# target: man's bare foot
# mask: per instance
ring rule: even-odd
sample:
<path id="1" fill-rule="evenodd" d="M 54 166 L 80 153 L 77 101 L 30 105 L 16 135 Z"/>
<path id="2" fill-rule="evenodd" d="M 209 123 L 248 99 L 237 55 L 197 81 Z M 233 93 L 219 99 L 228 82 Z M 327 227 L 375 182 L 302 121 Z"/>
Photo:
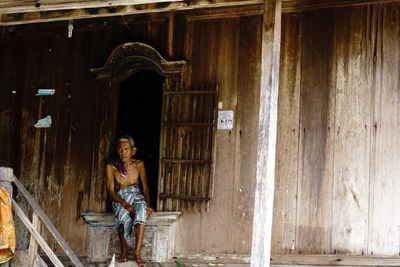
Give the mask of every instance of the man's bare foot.
<path id="1" fill-rule="evenodd" d="M 120 256 L 118 260 L 120 262 L 126 262 L 128 260 L 127 257 L 127 249 L 126 242 L 121 242 L 121 252 Z"/>
<path id="2" fill-rule="evenodd" d="M 128 260 L 127 257 L 127 249 L 126 242 L 121 242 L 121 252 L 120 256 L 118 260 L 120 262 L 126 262 Z"/>
<path id="3" fill-rule="evenodd" d="M 143 266 L 147 264 L 146 263 L 141 257 L 139 253 L 134 253 L 134 259 L 139 266 Z"/>
<path id="4" fill-rule="evenodd" d="M 120 240 L 121 244 L 120 242 L 121 248 L 121 252 L 120 256 L 118 260 L 120 262 L 126 262 L 127 260 L 127 246 L 126 241 L 124 237 L 124 228 L 123 224 L 120 224 L 118 228 L 118 233 Z"/>

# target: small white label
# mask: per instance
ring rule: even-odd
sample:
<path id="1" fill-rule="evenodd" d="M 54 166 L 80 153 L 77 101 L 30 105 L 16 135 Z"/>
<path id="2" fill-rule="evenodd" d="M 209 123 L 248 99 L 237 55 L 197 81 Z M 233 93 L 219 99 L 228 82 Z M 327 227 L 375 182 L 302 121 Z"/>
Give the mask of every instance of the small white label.
<path id="1" fill-rule="evenodd" d="M 221 101 L 219 102 L 218 103 L 218 109 L 222 109 L 223 107 L 223 102 Z"/>
<path id="2" fill-rule="evenodd" d="M 222 111 L 218 111 L 218 122 L 217 129 L 220 130 L 232 130 L 233 128 L 233 117 L 234 113 L 233 110 L 220 110 Z"/>

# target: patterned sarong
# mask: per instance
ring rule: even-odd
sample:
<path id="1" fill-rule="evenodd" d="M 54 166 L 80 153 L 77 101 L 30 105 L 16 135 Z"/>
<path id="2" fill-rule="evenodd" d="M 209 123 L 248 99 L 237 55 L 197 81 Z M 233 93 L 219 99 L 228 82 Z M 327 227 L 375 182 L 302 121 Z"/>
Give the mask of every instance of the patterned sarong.
<path id="1" fill-rule="evenodd" d="M 8 192 L 4 187 L 0 187 L 0 263 L 6 262 L 14 256 L 15 248 L 15 233 L 13 217 L 11 209 L 12 205 L 10 196 Z"/>
<path id="2" fill-rule="evenodd" d="M 147 216 L 147 204 L 145 199 L 143 195 L 140 191 L 138 185 L 131 185 L 118 191 L 117 195 L 127 202 L 133 207 L 134 211 L 134 216 L 133 218 L 127 210 L 118 202 L 113 201 L 112 205 L 114 213 L 114 223 L 117 229 L 122 223 L 124 226 L 124 235 L 126 240 L 130 240 L 132 238 L 134 225 L 139 224 L 145 224 Z"/>

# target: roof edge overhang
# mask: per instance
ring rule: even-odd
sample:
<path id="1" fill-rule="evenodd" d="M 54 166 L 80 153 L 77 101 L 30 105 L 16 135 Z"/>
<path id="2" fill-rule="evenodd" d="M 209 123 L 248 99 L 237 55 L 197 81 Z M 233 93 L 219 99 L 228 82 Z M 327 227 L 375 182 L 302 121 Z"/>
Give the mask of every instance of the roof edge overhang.
<path id="1" fill-rule="evenodd" d="M 232 16 L 247 16 L 263 14 L 264 0 L 109 0 L 105 1 L 97 0 L 49 0 L 45 1 L 37 0 L 11 1 L 0 2 L 0 26 L 6 26 L 44 22 L 67 21 L 79 19 L 97 18 L 166 12 L 189 12 L 193 11 L 201 13 L 198 17 L 201 18 L 202 14 L 206 18 L 222 18 Z M 400 0 L 282 0 L 282 12 L 286 13 L 337 7 L 400 2 Z M 238 8 L 245 10 L 241 12 Z"/>

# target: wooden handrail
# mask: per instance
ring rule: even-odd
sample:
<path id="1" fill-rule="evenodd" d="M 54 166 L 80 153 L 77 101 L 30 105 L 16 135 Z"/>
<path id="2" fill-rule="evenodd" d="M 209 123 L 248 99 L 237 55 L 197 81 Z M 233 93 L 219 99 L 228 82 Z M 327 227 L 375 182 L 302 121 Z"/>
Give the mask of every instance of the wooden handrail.
<path id="1" fill-rule="evenodd" d="M 57 242 L 75 266 L 83 267 L 83 264 L 79 260 L 59 233 L 33 197 L 29 193 L 24 186 L 14 174 L 12 180 L 17 187 L 32 207 L 34 211 L 38 216 Z M 32 227 L 33 231 L 36 231 L 33 226 Z M 40 244 L 39 240 L 35 237 L 39 244 Z M 13 199 L 13 203 L 17 204 L 16 203 Z M 28 219 L 28 223 L 32 225 L 29 221 Z M 58 265 L 53 262 L 56 266 Z M 26 223 L 24 224 L 28 227 Z M 42 245 L 40 246 L 44 249 Z M 22 211 L 22 215 L 24 215 Z M 21 220 L 22 218 L 20 214 Z M 15 206 L 18 207 L 20 206 Z"/>
<path id="2" fill-rule="evenodd" d="M 15 201 L 13 198 L 12 201 L 13 207 L 15 211 L 30 232 L 31 234 L 36 240 L 56 267 L 62 267 L 63 265 L 61 262 L 52 250 L 48 245 L 40 234 L 26 216 L 23 211 Z"/>

